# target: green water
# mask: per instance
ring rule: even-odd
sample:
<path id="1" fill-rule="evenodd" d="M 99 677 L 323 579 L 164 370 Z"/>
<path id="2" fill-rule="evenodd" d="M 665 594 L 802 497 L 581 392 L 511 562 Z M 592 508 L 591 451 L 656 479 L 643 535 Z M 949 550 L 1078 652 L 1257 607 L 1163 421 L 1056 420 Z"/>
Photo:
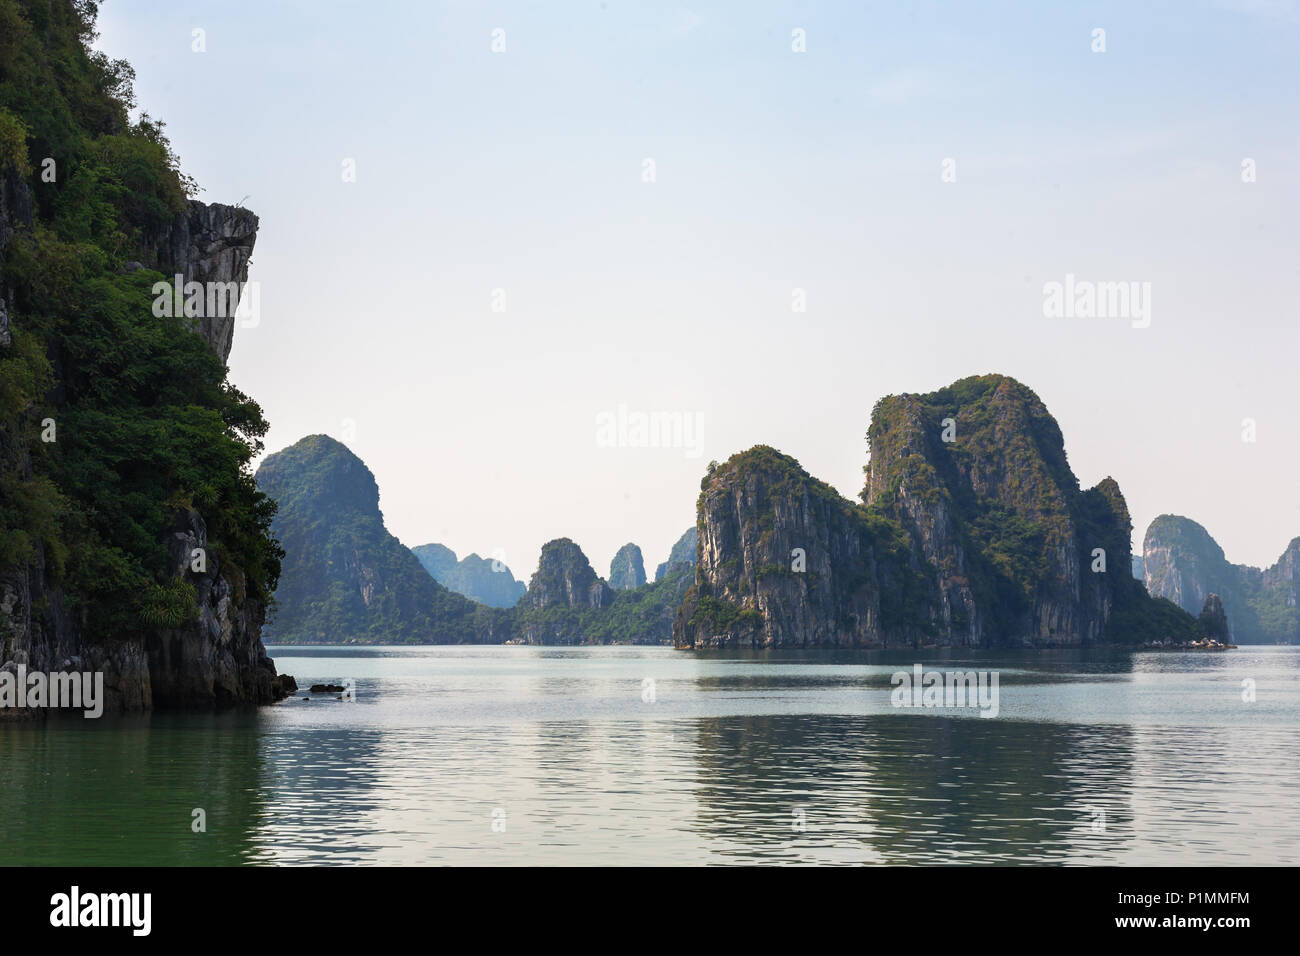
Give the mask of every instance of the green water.
<path id="1" fill-rule="evenodd" d="M 274 648 L 277 664 L 301 683 L 353 680 L 357 701 L 295 699 L 253 712 L 0 724 L 0 864 L 499 864 L 868 863 L 1299 864 L 1300 648 L 1249 648 L 1223 653 L 1035 652 L 818 652 L 689 654 L 664 648 L 423 647 L 419 648 Z M 989 720 L 974 710 L 897 709 L 891 705 L 890 675 L 917 662 L 943 670 L 997 670 L 1000 714 Z M 1242 680 L 1254 680 L 1256 701 L 1242 701 Z M 191 829 L 196 807 L 206 813 L 206 832 Z"/>

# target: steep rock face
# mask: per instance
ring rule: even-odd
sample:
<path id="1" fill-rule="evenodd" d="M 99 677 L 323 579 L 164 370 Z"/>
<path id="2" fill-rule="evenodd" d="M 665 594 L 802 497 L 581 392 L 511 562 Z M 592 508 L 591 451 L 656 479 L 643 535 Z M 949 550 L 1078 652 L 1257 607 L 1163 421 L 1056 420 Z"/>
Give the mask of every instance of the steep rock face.
<path id="1" fill-rule="evenodd" d="M 1300 643 L 1300 565 L 1300 538 L 1294 538 L 1276 563 L 1262 573 L 1254 600 L 1250 602 L 1263 634 L 1269 639 L 1293 644 Z"/>
<path id="2" fill-rule="evenodd" d="M 1199 617 L 1199 622 L 1207 637 L 1222 643 L 1226 643 L 1231 639 L 1227 620 L 1223 605 L 1219 595 L 1211 593 L 1207 598 Z"/>
<path id="3" fill-rule="evenodd" d="M 142 640 L 88 640 L 83 616 L 71 609 L 61 589 L 48 586 L 44 551 L 38 548 L 37 558 L 24 568 L 0 570 L 0 655 L 4 662 L 0 670 L 15 670 L 20 663 L 29 671 L 54 672 L 80 671 L 98 672 L 104 674 L 105 714 L 145 710 L 154 705 L 149 658 Z M 0 720 L 44 716 L 39 713 L 0 709 Z"/>
<path id="4" fill-rule="evenodd" d="M 655 581 L 663 580 L 670 573 L 686 568 L 693 568 L 696 562 L 696 554 L 698 542 L 698 533 L 696 527 L 692 526 L 685 532 L 672 547 L 668 560 L 659 564 L 656 569 Z"/>
<path id="5" fill-rule="evenodd" d="M 758 446 L 729 460 L 705 478 L 699 502 L 698 564 L 693 588 L 687 593 L 674 625 L 674 642 L 678 647 L 777 646 L 877 646 L 916 638 L 918 619 L 908 621 L 905 604 L 912 584 L 899 575 L 906 574 L 906 559 L 891 529 L 807 474 L 795 460 L 765 446 Z"/>
<path id="6" fill-rule="evenodd" d="M 597 576 L 580 547 L 570 539 L 562 538 L 548 542 L 543 546 L 538 567 L 518 608 L 520 618 L 516 631 L 516 638 L 531 644 L 568 644 L 585 643 L 590 640 L 586 623 L 590 612 L 599 612 L 610 607 L 614 600 L 615 593 L 604 580 Z"/>
<path id="7" fill-rule="evenodd" d="M 503 562 L 483 558 L 472 552 L 464 558 L 440 580 L 446 587 L 470 599 L 490 607 L 499 608 L 513 607 L 525 593 L 526 588 L 523 582 L 516 580 L 508 567 Z"/>
<path id="8" fill-rule="evenodd" d="M 457 566 L 458 558 L 453 550 L 439 543 L 431 543 L 411 548 L 413 552 L 424 568 L 437 580 L 445 585 L 445 576 Z"/>
<path id="9" fill-rule="evenodd" d="M 1297 592 L 1300 588 L 1300 538 L 1293 539 L 1277 562 L 1267 570 L 1228 562 L 1222 549 L 1205 528 L 1191 519 L 1174 515 L 1162 515 L 1153 520 L 1144 537 L 1143 558 L 1146 587 L 1153 596 L 1167 598 L 1192 614 L 1200 611 L 1211 592 L 1220 596 L 1234 643 L 1300 643 L 1300 614 L 1297 610 Z"/>
<path id="10" fill-rule="evenodd" d="M 1112 478 L 1084 493 L 1067 463 L 1060 428 L 1034 393 L 1013 379 L 994 375 L 965 379 L 932 394 L 891 396 L 876 404 L 869 433 L 871 451 L 863 500 L 900 524 L 912 542 L 917 563 L 929 566 L 936 606 L 932 622 L 941 643 L 972 644 L 1078 645 L 1100 642 L 1116 598 L 1138 600 L 1131 575 L 1130 521 L 1123 498 Z"/>
<path id="11" fill-rule="evenodd" d="M 379 488 L 369 468 L 341 443 L 325 435 L 313 435 L 265 459 L 257 473 L 258 486 L 280 506 L 272 526 L 286 553 L 275 598 L 277 610 L 264 629 L 268 639 L 292 643 L 338 643 L 352 641 L 371 643 L 456 643 L 477 641 L 474 603 L 440 585 L 429 575 L 415 555 L 386 530 L 379 506 Z"/>
<path id="12" fill-rule="evenodd" d="M 516 607 L 495 612 L 494 626 L 498 635 L 509 631 L 517 641 L 536 644 L 671 644 L 674 618 L 693 577 L 688 569 L 678 569 L 660 580 L 625 589 L 614 589 L 596 575 L 580 548 L 568 538 L 546 543 L 526 596 Z"/>
<path id="13" fill-rule="evenodd" d="M 1241 581 L 1240 571 L 1227 562 L 1223 550 L 1202 526 L 1191 520 L 1172 515 L 1162 515 L 1155 518 L 1144 536 L 1143 551 L 1144 577 L 1149 593 L 1167 598 L 1192 613 L 1199 612 L 1211 591 L 1226 596 L 1229 604 L 1235 604 Z"/>
<path id="14" fill-rule="evenodd" d="M 194 586 L 198 611 L 197 620 L 184 627 L 151 632 L 145 641 L 154 706 L 181 707 L 200 703 L 221 704 L 274 701 L 284 696 L 273 663 L 265 651 L 260 634 L 266 613 L 265 602 L 248 596 L 245 577 L 237 568 L 223 568 L 219 550 L 209 547 L 206 525 L 197 510 L 179 512 L 167 539 L 173 564 L 172 573 Z M 195 552 L 205 555 L 200 570 L 195 570 Z"/>
<path id="15" fill-rule="evenodd" d="M 610 586 L 617 590 L 625 590 L 642 586 L 646 583 L 646 578 L 642 553 L 639 547 L 632 542 L 622 546 L 611 561 L 609 580 Z"/>
<path id="16" fill-rule="evenodd" d="M 108 711 L 273 700 L 284 692 L 258 636 L 275 559 L 261 503 L 249 491 L 246 463 L 264 427 L 259 409 L 226 393 L 223 371 L 170 315 L 150 314 L 149 284 L 133 274 L 147 266 L 190 281 L 225 283 L 227 319 L 195 324 L 207 345 L 224 364 L 259 222 L 250 211 L 185 199 L 191 183 L 179 170 L 160 124 L 132 116 L 131 68 L 90 49 L 97 5 L 58 0 L 25 0 L 4 4 L 0 63 L 0 121 L 5 133 L 0 158 L 0 554 L 0 661 L 39 670 L 89 669 L 103 671 Z M 47 449 L 34 428 L 48 415 L 60 432 Z M 39 175 L 45 156 L 57 160 L 57 176 Z M 206 538 L 209 523 L 224 544 Z"/>
<path id="17" fill-rule="evenodd" d="M 208 546 L 206 526 L 199 512 L 192 509 L 177 515 L 178 525 L 163 535 L 174 560 L 174 571 L 195 587 L 198 618 L 188 626 L 149 633 L 146 637 L 153 705 L 179 707 L 205 704 L 268 703 L 285 697 L 293 678 L 280 678 L 262 643 L 261 630 L 267 614 L 266 602 L 251 595 L 241 570 L 223 566 L 219 550 Z M 232 284 L 226 314 L 197 318 L 195 330 L 224 363 L 229 357 L 235 325 L 234 310 L 238 307 L 259 225 L 258 217 L 250 210 L 224 204 L 189 200 L 184 211 L 176 216 L 158 244 L 158 260 L 153 267 L 178 269 L 187 282 Z M 191 565 L 194 548 L 204 551 L 206 570 L 197 573 Z"/>
<path id="18" fill-rule="evenodd" d="M 777 452 L 763 446 L 735 457 L 705 477 L 698 506 L 699 566 L 674 627 L 674 642 L 685 647 L 740 645 L 768 646 L 929 644 L 975 646 L 1079 646 L 1103 641 L 1186 640 L 1199 634 L 1195 621 L 1168 604 L 1151 601 L 1131 573 L 1130 520 L 1123 496 L 1111 478 L 1084 492 L 1068 467 L 1058 426 L 1031 390 L 1001 375 L 966 379 L 933 394 L 892 396 L 876 404 L 869 432 L 871 453 L 862 505 L 850 503 Z"/>
<path id="19" fill-rule="evenodd" d="M 175 557 L 174 571 L 195 588 L 196 611 L 191 622 L 177 628 L 146 631 L 128 639 L 100 639 L 91 632 L 85 615 L 59 586 L 50 586 L 45 549 L 38 541 L 33 559 L 21 567 L 0 567 L 0 659 L 8 666 L 26 665 L 29 671 L 89 670 L 104 673 L 105 713 L 146 710 L 150 708 L 269 703 L 281 699 L 287 691 L 261 641 L 260 630 L 266 611 L 265 603 L 248 593 L 241 570 L 223 565 L 219 548 L 209 546 L 202 515 L 191 509 L 176 516 L 184 529 L 164 529 L 159 536 Z M 0 263 L 11 237 L 31 226 L 31 198 L 23 181 L 8 175 L 0 192 Z M 195 275 L 220 275 L 233 256 L 190 250 L 183 237 L 191 234 L 182 223 L 193 216 L 201 223 L 221 223 L 223 214 L 202 214 L 191 202 L 189 216 L 179 216 L 168 245 L 174 254 L 194 263 Z M 30 478 L 33 464 L 26 448 L 0 449 L 24 476 Z M 0 293 L 0 349 L 11 346 L 11 317 Z M 224 358 L 228 351 L 232 326 L 204 338 Z M 194 548 L 204 549 L 207 569 L 200 574 L 191 570 L 191 554 Z M 251 250 L 257 218 L 242 210 L 253 231 L 242 238 Z M 180 553 L 177 538 L 184 538 L 184 555 Z"/>
<path id="20" fill-rule="evenodd" d="M 248 266 L 255 242 L 259 223 L 257 216 L 247 209 L 218 203 L 208 204 L 190 199 L 185 211 L 176 217 L 159 241 L 156 262 L 147 264 L 164 271 L 178 269 L 186 282 L 236 284 L 241 290 L 248 277 Z M 232 310 L 225 310 L 225 314 L 196 316 L 196 329 L 223 362 L 227 360 L 232 346 L 236 319 Z"/>
<path id="21" fill-rule="evenodd" d="M 541 609 L 556 606 L 584 609 L 607 607 L 611 602 L 614 594 L 608 584 L 597 575 L 579 546 L 570 539 L 560 538 L 546 543 L 542 548 L 538 569 L 532 577 L 527 590 L 526 606 Z"/>
<path id="22" fill-rule="evenodd" d="M 515 579 L 508 566 L 497 560 L 485 559 L 473 553 L 458 561 L 454 551 L 440 544 L 432 543 L 411 548 L 413 552 L 428 572 L 443 586 L 472 600 L 490 607 L 503 608 L 513 607 L 525 592 L 525 584 Z"/>

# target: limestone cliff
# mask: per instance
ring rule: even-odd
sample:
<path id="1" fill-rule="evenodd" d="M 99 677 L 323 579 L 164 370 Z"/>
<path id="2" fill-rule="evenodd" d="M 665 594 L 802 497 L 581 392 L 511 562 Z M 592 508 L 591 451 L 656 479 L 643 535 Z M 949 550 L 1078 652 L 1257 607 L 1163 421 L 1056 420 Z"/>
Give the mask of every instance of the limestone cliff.
<path id="1" fill-rule="evenodd" d="M 876 403 L 869 431 L 870 455 L 861 504 L 848 502 L 785 456 L 763 446 L 734 457 L 705 477 L 698 505 L 699 565 L 673 631 L 677 646 L 872 646 L 925 643 L 971 646 L 1075 646 L 1114 640 L 1134 642 L 1155 633 L 1183 641 L 1199 629 L 1175 609 L 1151 602 L 1131 575 L 1130 521 L 1123 497 L 1111 478 L 1084 492 L 1069 469 L 1058 425 L 1030 389 L 1002 375 L 965 379 L 932 394 L 891 396 Z"/>
<path id="2" fill-rule="evenodd" d="M 622 546 L 611 561 L 609 580 L 610 586 L 617 590 L 625 590 L 642 586 L 646 583 L 643 556 L 639 547 L 632 542 Z"/>
<path id="3" fill-rule="evenodd" d="M 1207 637 L 1222 643 L 1228 643 L 1230 639 L 1230 633 L 1224 608 L 1219 595 L 1211 593 L 1207 598 L 1199 617 L 1199 622 Z"/>
<path id="4" fill-rule="evenodd" d="M 1223 550 L 1205 528 L 1189 518 L 1166 514 L 1154 518 L 1143 539 L 1143 562 L 1146 587 L 1153 596 L 1167 598 L 1192 614 L 1199 612 L 1212 592 L 1221 598 L 1232 640 L 1236 643 L 1300 643 L 1300 614 L 1297 610 L 1297 596 L 1300 591 L 1300 538 L 1293 539 L 1275 564 L 1266 569 L 1228 562 Z"/>
<path id="5" fill-rule="evenodd" d="M 249 466 L 267 426 L 257 405 L 229 384 L 224 370 L 259 220 L 249 210 L 191 200 L 195 184 L 184 175 L 159 123 L 132 115 L 131 67 L 90 50 L 97 5 L 58 0 L 18 0 L 5 5 L 0 90 L 0 667 L 47 671 L 75 669 L 104 672 L 107 711 L 273 701 L 287 690 L 261 644 L 260 629 L 278 564 L 265 500 L 255 492 Z M 186 320 L 183 309 L 157 310 L 152 287 L 179 274 L 184 281 L 222 285 L 223 314 Z"/>
<path id="6" fill-rule="evenodd" d="M 259 223 L 258 216 L 243 207 L 189 200 L 183 213 L 177 215 L 158 239 L 153 266 L 169 277 L 178 271 L 186 282 L 197 282 L 205 285 L 235 283 L 241 291 L 248 278 L 248 266 L 256 239 Z M 196 329 L 223 362 L 229 358 L 236 320 L 232 309 L 223 309 L 216 315 L 205 314 L 196 319 Z"/>
<path id="7" fill-rule="evenodd" d="M 1227 562 L 1222 549 L 1202 526 L 1192 520 L 1173 515 L 1162 515 L 1154 519 L 1144 535 L 1143 552 L 1144 579 L 1149 593 L 1170 599 L 1191 613 L 1199 613 L 1211 591 L 1226 597 L 1229 605 L 1235 604 L 1242 577 L 1241 570 Z"/>
<path id="8" fill-rule="evenodd" d="M 483 558 L 473 552 L 459 561 L 454 551 L 440 544 L 432 543 L 415 547 L 411 549 L 424 567 L 436 581 L 452 591 L 488 607 L 499 608 L 513 607 L 525 593 L 525 584 L 515 579 L 509 567 L 499 560 Z"/>
<path id="9" fill-rule="evenodd" d="M 673 572 L 688 568 L 693 568 L 696 562 L 696 556 L 698 540 L 698 533 L 695 526 L 690 526 L 671 548 L 669 558 L 656 567 L 655 581 L 661 580 Z"/>
<path id="10" fill-rule="evenodd" d="M 546 543 L 542 549 L 537 570 L 531 578 L 526 595 L 520 603 L 521 617 L 516 633 L 518 638 L 529 644 L 556 644 L 585 643 L 588 639 L 583 625 L 584 612 L 607 608 L 613 602 L 614 590 L 597 575 L 580 547 L 570 539 L 560 538 Z"/>
<path id="11" fill-rule="evenodd" d="M 224 559 L 220 547 L 210 544 L 203 515 L 193 507 L 173 510 L 173 526 L 159 530 L 158 539 L 171 555 L 170 577 L 192 588 L 194 610 L 180 626 L 145 630 L 130 636 L 95 634 L 77 597 L 49 576 L 45 543 L 37 541 L 31 560 L 0 568 L 0 657 L 8 668 L 24 663 L 29 670 L 53 671 L 73 668 L 104 672 L 107 712 L 154 708 L 273 702 L 287 692 L 263 646 L 260 633 L 267 602 L 249 588 L 242 570 Z M 243 283 L 247 277 L 247 255 L 256 239 L 257 217 L 245 210 L 190 201 L 185 212 L 177 215 L 158 246 L 158 259 L 143 265 L 159 271 L 180 268 L 189 280 Z M 0 262 L 9 240 L 33 227 L 25 183 L 8 176 L 0 211 Z M 223 362 L 229 352 L 234 319 L 222 322 L 208 322 L 196 329 Z M 17 471 L 30 478 L 34 473 L 30 451 L 10 439 L 5 457 L 14 462 Z M 22 324 L 22 316 L 5 310 L 2 349 L 11 345 L 8 329 Z"/>
<path id="12" fill-rule="evenodd" d="M 276 610 L 266 627 L 268 639 L 289 643 L 458 643 L 478 640 L 474 603 L 442 586 L 428 573 L 416 556 L 385 528 L 378 486 L 370 469 L 345 445 L 325 435 L 312 435 L 266 458 L 256 474 L 259 487 L 279 505 L 272 528 L 287 552 L 275 596 Z"/>
<path id="13" fill-rule="evenodd" d="M 674 617 L 692 580 L 690 571 L 682 567 L 653 582 L 622 589 L 612 588 L 595 574 L 581 548 L 569 539 L 558 539 L 543 546 L 537 572 L 533 577 L 526 597 L 514 608 L 496 612 L 492 618 L 497 637 L 510 633 L 514 640 L 535 644 L 671 644 Z"/>
<path id="14" fill-rule="evenodd" d="M 1138 599 L 1131 573 L 1130 520 L 1117 483 L 1108 478 L 1092 490 L 1082 491 L 1066 460 L 1063 438 L 1054 419 L 1032 391 L 1010 378 L 992 375 L 965 379 L 932 394 L 891 396 L 876 404 L 869 433 L 870 457 L 863 499 L 905 529 L 918 563 L 928 565 L 935 613 L 930 621 L 940 641 L 958 644 L 1089 644 L 1101 641 L 1115 598 Z"/>
<path id="15" fill-rule="evenodd" d="M 678 646 L 878 646 L 919 636 L 921 620 L 906 608 L 919 583 L 908 567 L 907 556 L 896 530 L 807 474 L 795 460 L 763 445 L 731 458 L 705 478 L 699 502 L 698 564 L 695 570 L 695 587 L 688 592 L 673 631 Z"/>
<path id="16" fill-rule="evenodd" d="M 613 596 L 608 584 L 597 575 L 579 546 L 570 539 L 560 538 L 546 543 L 542 548 L 538 569 L 531 578 L 527 593 L 526 606 L 541 609 L 554 606 L 563 606 L 582 609 L 599 608 L 609 604 Z"/>
<path id="17" fill-rule="evenodd" d="M 183 707 L 276 701 L 287 692 L 263 646 L 259 632 L 266 613 L 266 601 L 249 590 L 242 570 L 224 561 L 220 548 L 210 544 L 203 515 L 196 509 L 176 509 L 171 527 L 159 530 L 159 540 L 173 557 L 170 575 L 193 588 L 194 611 L 184 625 L 103 639 L 93 632 L 76 596 L 49 578 L 45 546 L 38 541 L 32 559 L 17 566 L 0 567 L 0 658 L 8 668 L 24 663 L 29 670 L 47 671 L 78 669 L 104 672 L 107 712 L 140 710 L 158 706 Z M 177 268 L 194 281 L 245 282 L 248 254 L 255 240 L 258 219 L 250 211 L 190 201 L 185 213 L 177 215 L 158 246 L 158 259 L 144 265 L 160 271 Z M 24 183 L 8 176 L 0 212 L 0 261 L 8 241 L 32 227 L 30 199 Z M 234 318 L 224 322 L 205 322 L 197 330 L 222 361 L 229 354 Z M 22 474 L 34 474 L 30 452 L 12 445 L 7 450 Z M 22 317 L 4 312 L 4 330 L 22 323 Z M 204 555 L 202 563 L 192 560 L 196 550 Z M 6 335 L 0 348 L 11 345 Z"/>

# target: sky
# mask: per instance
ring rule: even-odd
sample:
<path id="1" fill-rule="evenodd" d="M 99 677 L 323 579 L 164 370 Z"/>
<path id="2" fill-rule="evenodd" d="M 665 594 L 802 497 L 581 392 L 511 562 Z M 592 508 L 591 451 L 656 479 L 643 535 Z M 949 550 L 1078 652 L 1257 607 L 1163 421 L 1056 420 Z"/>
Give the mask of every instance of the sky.
<path id="1" fill-rule="evenodd" d="M 1300 288 L 1300 4 L 1286 0 L 1083 3 L 843 3 L 421 2 L 107 2 L 101 7 L 99 48 L 134 65 L 139 105 L 160 120 L 206 202 L 241 202 L 261 217 L 250 277 L 260 284 L 260 322 L 236 330 L 229 376 L 264 407 L 270 453 L 317 432 L 343 439 L 375 472 L 387 528 L 409 546 L 432 542 L 503 559 L 526 580 L 546 540 L 572 537 L 602 575 L 623 542 L 640 544 L 649 573 L 690 524 L 706 464 L 761 443 L 781 449 L 850 499 L 861 493 L 870 410 L 883 395 L 931 391 L 970 374 L 1007 373 L 1033 388 L 1061 424 L 1071 465 L 1085 488 L 1113 475 L 1133 513 L 1135 548 L 1155 515 L 1176 512 L 1203 523 L 1233 561 L 1268 566 L 1300 530 L 1300 427 L 1294 407 Z M 1046 287 L 1134 282 L 1127 312 L 1050 314 Z M 676 425 L 656 445 L 633 426 L 652 415 Z"/>

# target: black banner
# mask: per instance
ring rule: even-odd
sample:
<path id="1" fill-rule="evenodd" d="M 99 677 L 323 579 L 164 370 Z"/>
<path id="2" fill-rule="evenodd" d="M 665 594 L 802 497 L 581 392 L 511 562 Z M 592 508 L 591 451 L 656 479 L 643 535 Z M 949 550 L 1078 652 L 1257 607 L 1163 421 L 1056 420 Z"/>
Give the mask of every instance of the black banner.
<path id="1" fill-rule="evenodd" d="M 909 940 L 931 932 L 944 945 L 981 939 L 987 932 L 1047 934 L 1069 940 L 1132 938 L 1146 945 L 1198 936 L 1227 946 L 1258 929 L 1282 930 L 1283 883 L 1294 879 L 1290 871 L 1267 869 L 918 868 L 907 869 L 739 868 L 568 870 L 561 872 L 476 868 L 437 872 L 423 868 L 66 869 L 5 870 L 8 938 L 11 944 L 31 937 L 96 937 L 128 943 L 201 943 L 206 935 L 227 935 L 274 944 L 370 945 L 380 936 L 451 931 L 495 937 L 503 931 L 548 935 L 562 921 L 565 935 L 611 922 L 654 935 L 681 926 L 685 917 L 706 935 L 712 925 L 731 937 L 765 933 L 773 922 L 836 919 L 887 938 L 892 927 Z"/>

